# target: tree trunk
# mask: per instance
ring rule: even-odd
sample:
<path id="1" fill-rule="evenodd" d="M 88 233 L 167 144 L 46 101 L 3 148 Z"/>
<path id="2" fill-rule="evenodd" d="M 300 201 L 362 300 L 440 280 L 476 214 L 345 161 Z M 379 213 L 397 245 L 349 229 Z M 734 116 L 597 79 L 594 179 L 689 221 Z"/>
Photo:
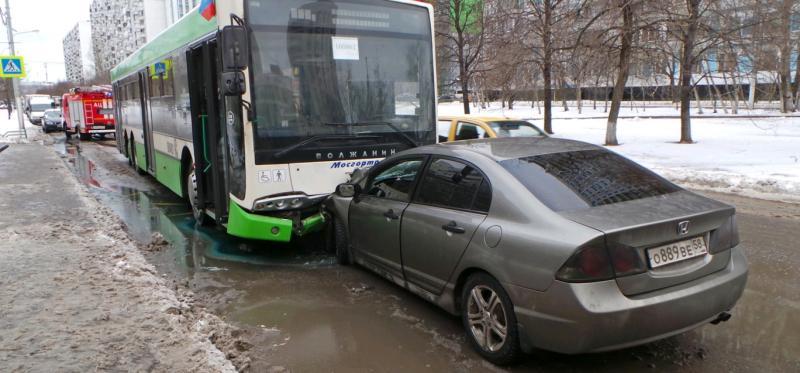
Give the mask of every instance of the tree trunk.
<path id="1" fill-rule="evenodd" d="M 695 97 L 698 110 L 698 114 L 702 114 L 704 113 L 702 105 L 700 96 L 696 86 L 692 89 L 694 96 Z"/>
<path id="2" fill-rule="evenodd" d="M 579 114 L 583 113 L 582 112 L 582 92 L 581 85 L 580 81 L 576 81 L 576 93 L 577 109 Z"/>
<path id="3" fill-rule="evenodd" d="M 797 44 L 798 44 L 798 52 L 795 61 L 796 68 L 795 73 L 794 83 L 792 88 L 792 92 L 794 96 L 795 100 L 795 110 L 800 112 L 800 52 L 800 39 Z"/>
<path id="4" fill-rule="evenodd" d="M 727 81 L 727 77 L 725 73 L 723 73 L 723 78 L 725 82 L 727 93 L 731 101 L 731 114 L 736 115 L 738 114 L 739 101 L 740 97 L 739 98 L 738 82 L 736 76 L 738 73 L 738 68 L 735 74 L 732 74 L 731 79 L 732 84 L 729 85 Z M 731 87 L 733 88 L 731 92 Z"/>
<path id="5" fill-rule="evenodd" d="M 551 32 L 552 12 L 550 0 L 544 0 L 544 6 L 545 18 L 543 28 L 543 36 L 542 34 L 544 52 L 542 65 L 544 85 L 544 129 L 547 134 L 553 134 L 552 123 L 552 105 L 553 97 L 551 76 L 552 66 L 552 37 Z"/>
<path id="6" fill-rule="evenodd" d="M 681 83 L 680 100 L 681 132 L 680 143 L 689 144 L 693 143 L 691 132 L 691 117 L 690 113 L 691 107 L 692 73 L 694 60 L 693 53 L 693 48 L 698 27 L 700 7 L 701 0 L 687 0 L 687 4 L 689 12 L 688 26 L 683 36 L 680 72 Z"/>
<path id="7" fill-rule="evenodd" d="M 623 17 L 623 25 L 620 52 L 617 68 L 618 72 L 617 79 L 612 94 L 612 98 L 611 109 L 608 116 L 605 143 L 607 145 L 618 145 L 617 132 L 617 123 L 622 100 L 629 73 L 633 33 L 633 12 L 629 1 L 625 0 L 621 0 L 620 4 Z"/>
<path id="8" fill-rule="evenodd" d="M 755 108 L 756 91 L 758 82 L 758 72 L 755 68 L 755 63 L 754 61 L 752 66 L 749 80 L 748 105 L 749 109 L 752 110 Z"/>
<path id="9" fill-rule="evenodd" d="M 779 89 L 781 100 L 781 113 L 787 113 L 793 111 L 794 107 L 793 95 L 792 94 L 790 78 L 791 73 L 790 64 L 792 48 L 791 41 L 791 27 L 792 5 L 795 0 L 783 0 L 781 12 L 781 34 L 782 32 L 779 63 L 780 61 L 779 72 L 780 77 L 779 84 Z"/>
<path id="10" fill-rule="evenodd" d="M 468 80 L 466 76 L 466 73 L 462 71 L 461 78 L 462 99 L 463 105 L 464 114 L 470 114 L 470 108 L 469 87 Z"/>

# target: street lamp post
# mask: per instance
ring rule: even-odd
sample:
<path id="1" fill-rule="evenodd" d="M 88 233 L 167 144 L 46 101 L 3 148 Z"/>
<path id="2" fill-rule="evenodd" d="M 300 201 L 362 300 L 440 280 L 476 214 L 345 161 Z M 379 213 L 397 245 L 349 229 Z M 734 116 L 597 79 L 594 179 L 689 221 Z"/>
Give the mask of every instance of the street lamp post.
<path id="1" fill-rule="evenodd" d="M 24 138 L 27 139 L 27 133 L 25 127 L 20 94 L 19 82 L 18 78 L 12 78 L 12 93 L 14 96 L 20 130 Z M 5 22 L 7 29 L 9 47 L 11 56 L 15 55 L 14 36 L 11 20 L 11 15 L 10 11 L 9 0 L 5 0 Z"/>

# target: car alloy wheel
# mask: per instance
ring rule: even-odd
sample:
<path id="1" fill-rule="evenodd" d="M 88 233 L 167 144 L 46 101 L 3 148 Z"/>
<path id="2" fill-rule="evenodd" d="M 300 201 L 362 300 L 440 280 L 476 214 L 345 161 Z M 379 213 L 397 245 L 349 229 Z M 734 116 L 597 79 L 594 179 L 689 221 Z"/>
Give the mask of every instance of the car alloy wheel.
<path id="1" fill-rule="evenodd" d="M 481 348 L 491 352 L 495 352 L 501 349 L 506 340 L 508 332 L 508 319 L 502 303 L 499 297 L 491 288 L 484 286 L 476 286 L 471 291 L 467 303 L 467 315 L 470 325 L 470 331 Z"/>
<path id="2" fill-rule="evenodd" d="M 498 281 L 487 273 L 479 272 L 471 275 L 466 281 L 462 289 L 460 302 L 463 325 L 468 335 L 468 340 L 475 350 L 487 360 L 498 365 L 507 365 L 516 362 L 520 355 L 520 349 L 519 332 L 513 306 L 509 297 Z"/>

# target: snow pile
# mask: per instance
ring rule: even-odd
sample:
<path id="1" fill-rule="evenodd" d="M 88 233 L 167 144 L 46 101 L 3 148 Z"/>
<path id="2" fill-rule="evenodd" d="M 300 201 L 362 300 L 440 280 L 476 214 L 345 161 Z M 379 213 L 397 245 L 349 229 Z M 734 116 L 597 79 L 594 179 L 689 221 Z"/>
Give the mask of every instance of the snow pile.
<path id="1" fill-rule="evenodd" d="M 28 137 L 28 141 L 21 135 L 16 111 L 12 112 L 11 118 L 9 119 L 7 110 L 3 109 L 0 109 L 0 143 L 26 143 L 33 139 L 37 134 L 42 132 L 38 128 L 32 124 L 25 117 L 24 121 Z"/>
<path id="2" fill-rule="evenodd" d="M 767 118 L 692 118 L 692 133 L 695 144 L 677 144 L 680 137 L 680 123 L 678 118 L 660 118 L 654 119 L 630 118 L 620 119 L 618 125 L 618 139 L 622 145 L 609 148 L 650 168 L 673 181 L 687 186 L 743 194 L 756 197 L 776 199 L 800 199 L 800 117 L 796 116 Z M 554 126 L 555 136 L 600 144 L 604 143 L 606 120 L 602 118 L 581 119 L 577 118 L 567 118 L 570 112 L 564 112 L 559 107 L 554 112 Z M 441 104 L 439 115 L 460 113 L 460 106 L 456 103 Z M 509 116 L 523 118 L 532 117 L 530 107 L 506 112 Z M 541 120 L 531 120 L 540 127 Z"/>

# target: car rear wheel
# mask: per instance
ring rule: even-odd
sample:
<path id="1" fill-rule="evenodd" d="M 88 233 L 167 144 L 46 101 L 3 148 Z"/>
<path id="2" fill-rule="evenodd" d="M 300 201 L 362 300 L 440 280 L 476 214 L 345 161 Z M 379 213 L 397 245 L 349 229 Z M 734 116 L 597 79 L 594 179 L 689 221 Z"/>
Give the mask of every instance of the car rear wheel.
<path id="1" fill-rule="evenodd" d="M 506 365 L 514 363 L 520 357 L 520 350 L 519 337 L 516 318 L 513 307 L 509 297 L 497 280 L 485 273 L 476 273 L 469 277 L 464 285 L 461 297 L 461 307 L 462 321 L 467 334 L 467 338 L 474 349 L 487 360 L 498 365 Z"/>

